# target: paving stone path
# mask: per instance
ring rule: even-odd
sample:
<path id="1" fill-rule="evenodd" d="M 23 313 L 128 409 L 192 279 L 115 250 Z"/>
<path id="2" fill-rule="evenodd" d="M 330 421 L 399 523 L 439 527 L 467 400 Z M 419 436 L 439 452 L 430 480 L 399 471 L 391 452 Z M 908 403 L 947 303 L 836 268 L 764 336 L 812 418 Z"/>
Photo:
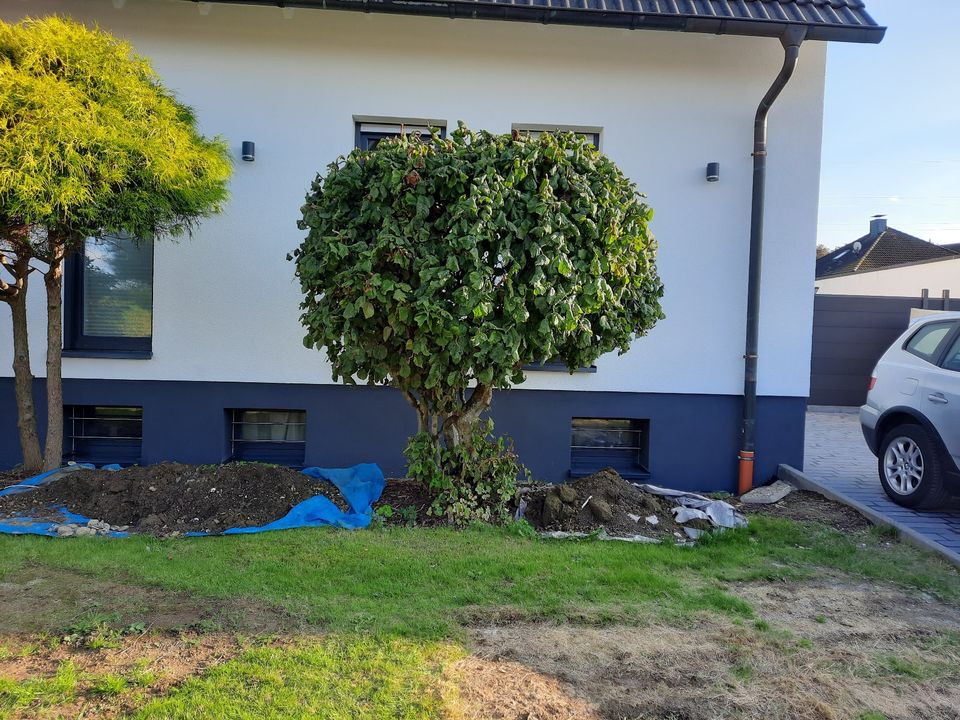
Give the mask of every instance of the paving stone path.
<path id="1" fill-rule="evenodd" d="M 960 511 L 944 512 L 917 512 L 897 505 L 888 499 L 880 484 L 877 471 L 877 460 L 868 449 L 861 433 L 858 415 L 846 412 L 827 412 L 811 411 L 806 415 L 805 474 L 836 492 L 858 501 L 896 521 L 904 524 L 956 553 L 960 553 Z"/>

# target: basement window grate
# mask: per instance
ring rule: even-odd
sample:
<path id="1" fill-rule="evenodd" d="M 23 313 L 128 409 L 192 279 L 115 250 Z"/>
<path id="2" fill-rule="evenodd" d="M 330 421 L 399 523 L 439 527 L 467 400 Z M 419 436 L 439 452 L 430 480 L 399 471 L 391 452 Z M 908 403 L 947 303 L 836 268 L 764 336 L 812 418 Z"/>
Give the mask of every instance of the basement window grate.
<path id="1" fill-rule="evenodd" d="M 234 409 L 229 411 L 230 433 L 230 460 L 235 461 L 261 462 L 298 467 L 303 467 L 305 455 L 306 412 L 301 410 L 249 409 Z"/>
<path id="2" fill-rule="evenodd" d="M 137 464 L 141 461 L 143 428 L 143 407 L 73 405 L 64 407 L 64 460 L 97 464 L 117 463 L 123 465 Z"/>
<path id="3" fill-rule="evenodd" d="M 629 479 L 648 479 L 650 475 L 649 468 L 649 435 L 650 421 L 646 419 L 606 418 L 573 418 L 571 425 L 571 450 L 570 473 L 571 477 L 581 477 L 609 467 L 614 469 L 622 476 Z"/>

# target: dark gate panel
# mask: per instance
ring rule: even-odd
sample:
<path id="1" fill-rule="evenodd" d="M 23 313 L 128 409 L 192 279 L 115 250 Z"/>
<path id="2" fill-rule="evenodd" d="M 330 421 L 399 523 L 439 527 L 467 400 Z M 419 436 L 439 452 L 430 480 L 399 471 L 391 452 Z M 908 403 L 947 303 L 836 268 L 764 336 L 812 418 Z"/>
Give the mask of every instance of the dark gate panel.
<path id="1" fill-rule="evenodd" d="M 880 357 L 890 345 L 908 326 L 911 309 L 923 307 L 921 298 L 879 297 L 817 294 L 815 298 L 811 368 L 810 405 L 859 406 L 865 401 L 870 374 Z M 943 309 L 944 303 L 940 298 L 927 300 L 928 309 Z"/>

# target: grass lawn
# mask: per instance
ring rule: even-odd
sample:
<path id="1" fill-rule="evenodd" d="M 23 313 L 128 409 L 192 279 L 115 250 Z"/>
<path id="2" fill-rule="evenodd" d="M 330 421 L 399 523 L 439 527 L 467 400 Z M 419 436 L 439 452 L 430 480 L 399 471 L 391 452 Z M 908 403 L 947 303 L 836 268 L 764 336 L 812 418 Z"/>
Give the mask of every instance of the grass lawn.
<path id="1" fill-rule="evenodd" d="M 692 548 L 593 541 L 545 541 L 529 537 L 522 528 L 453 530 L 396 528 L 354 532 L 310 529 L 246 536 L 162 540 L 144 537 L 119 540 L 0 537 L 0 678 L 0 717 L 126 716 L 148 718 L 366 718 L 519 717 L 531 687 L 540 692 L 540 718 L 690 717 L 701 696 L 714 698 L 704 712 L 731 717 L 898 717 L 915 711 L 908 688 L 920 688 L 947 708 L 960 684 L 960 579 L 954 568 L 874 530 L 844 535 L 819 524 L 755 517 L 749 529 L 725 533 Z M 649 669 L 605 686 L 609 672 L 650 661 L 656 666 L 704 674 L 690 689 L 689 706 L 671 708 L 663 690 L 635 684 Z M 819 688 L 781 689 L 785 702 L 770 706 L 771 685 L 792 673 L 811 675 Z M 884 610 L 898 599 L 916 610 L 909 619 Z M 877 641 L 851 646 L 848 638 L 875 631 Z M 888 643 L 888 627 L 901 622 L 898 642 Z M 628 687 L 634 704 L 619 695 Z"/>

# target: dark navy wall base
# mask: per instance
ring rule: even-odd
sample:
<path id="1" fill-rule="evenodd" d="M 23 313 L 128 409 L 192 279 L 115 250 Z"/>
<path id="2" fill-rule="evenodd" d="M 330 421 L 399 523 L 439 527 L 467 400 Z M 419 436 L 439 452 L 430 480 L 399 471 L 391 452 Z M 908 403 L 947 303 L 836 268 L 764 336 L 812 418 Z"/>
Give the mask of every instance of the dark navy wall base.
<path id="1" fill-rule="evenodd" d="M 248 383 L 64 379 L 64 402 L 69 405 L 130 405 L 143 407 L 143 464 L 167 460 L 191 463 L 216 463 L 228 455 L 227 408 L 304 409 L 307 413 L 305 464 L 335 467 L 364 462 L 378 462 L 388 477 L 404 474 L 403 446 L 416 427 L 415 414 L 396 390 L 390 388 Z M 739 396 L 515 390 L 494 393 L 493 414 L 498 433 L 512 437 L 520 458 L 538 479 L 555 483 L 568 479 L 570 465 L 571 417 L 650 418 L 650 481 L 675 488 L 732 491 L 736 488 L 737 448 L 741 403 Z M 794 397 L 763 397 L 759 398 L 757 441 L 757 481 L 773 478 L 780 463 L 802 468 L 806 399 Z M 10 468 L 20 461 L 13 378 L 0 378 L 0 468 Z M 35 386 L 38 416 L 46 418 L 42 379 Z"/>

